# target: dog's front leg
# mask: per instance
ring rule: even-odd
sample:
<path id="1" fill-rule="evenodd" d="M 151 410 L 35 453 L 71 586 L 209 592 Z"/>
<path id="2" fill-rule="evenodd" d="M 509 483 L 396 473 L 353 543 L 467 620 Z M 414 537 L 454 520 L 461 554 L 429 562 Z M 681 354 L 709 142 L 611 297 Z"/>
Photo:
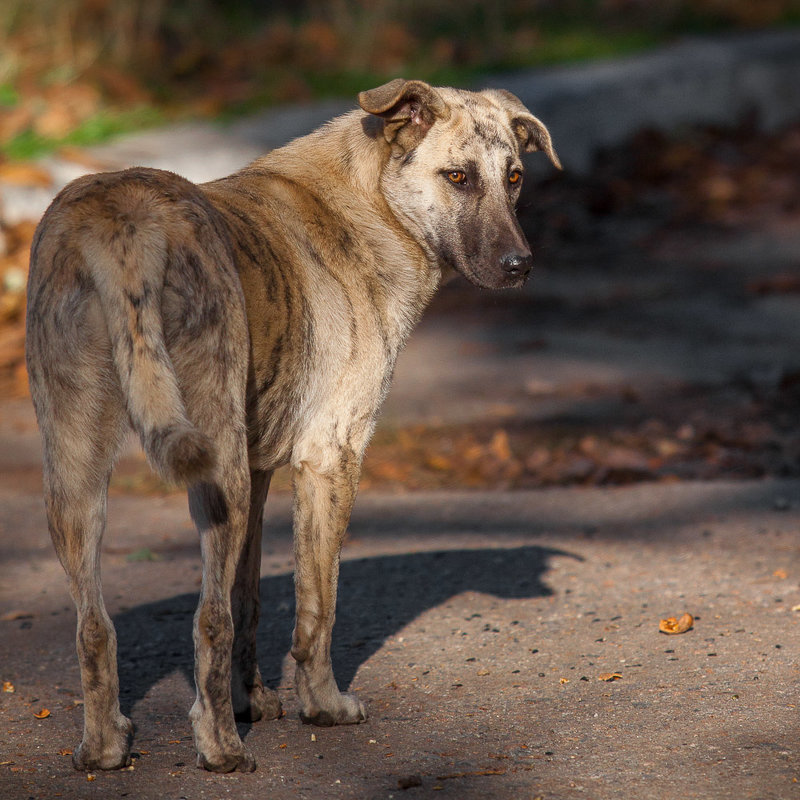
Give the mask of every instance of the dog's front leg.
<path id="1" fill-rule="evenodd" d="M 239 464 L 222 463 L 218 482 L 197 484 L 189 490 L 190 511 L 200 533 L 203 562 L 203 580 L 200 598 L 194 621 L 196 700 L 190 712 L 199 766 L 215 772 L 252 771 L 255 767 L 255 760 L 245 749 L 236 729 L 232 704 L 231 679 L 231 665 L 234 630 L 231 608 L 231 594 L 246 535 L 249 500 L 249 479 L 245 456 Z"/>
<path id="2" fill-rule="evenodd" d="M 296 686 L 301 705 L 301 717 L 304 722 L 324 726 L 356 723 L 366 720 L 365 708 L 355 695 L 340 693 L 333 675 L 331 661 L 331 635 L 335 616 L 340 550 L 355 497 L 359 470 L 358 459 L 343 455 L 334 469 L 320 469 L 307 462 L 302 462 L 294 471 L 295 507 L 295 569 L 296 615 L 292 654 L 296 661 Z"/>
<path id="3" fill-rule="evenodd" d="M 233 706 L 236 717 L 242 721 L 253 722 L 263 719 L 275 719 L 282 714 L 281 704 L 276 692 L 264 687 L 257 661 L 257 631 L 260 607 L 259 589 L 263 516 L 264 506 L 272 473 L 267 471 L 251 471 L 250 507 L 247 534 L 237 569 L 236 578 L 232 594 L 232 611 L 234 626 L 234 639 L 232 663 L 232 690 Z"/>

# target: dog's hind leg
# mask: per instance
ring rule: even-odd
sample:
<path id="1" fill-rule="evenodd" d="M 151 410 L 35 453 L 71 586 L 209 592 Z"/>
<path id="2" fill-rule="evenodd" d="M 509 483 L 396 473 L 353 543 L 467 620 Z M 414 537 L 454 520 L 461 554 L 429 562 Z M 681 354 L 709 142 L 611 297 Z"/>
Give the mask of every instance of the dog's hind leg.
<path id="1" fill-rule="evenodd" d="M 281 715 L 281 705 L 276 692 L 264 687 L 257 662 L 256 647 L 256 637 L 260 606 L 259 589 L 263 511 L 272 472 L 252 471 L 250 503 L 247 536 L 238 565 L 232 596 L 232 611 L 234 626 L 234 639 L 232 663 L 232 692 L 234 713 L 239 720 L 254 722 L 262 719 L 275 719 Z"/>
<path id="2" fill-rule="evenodd" d="M 96 334 L 103 328 L 90 312 L 85 318 L 78 307 L 55 335 L 47 337 L 48 344 L 43 343 L 39 334 L 53 321 L 44 319 L 29 331 L 29 374 L 43 441 L 45 502 L 50 533 L 59 558 L 67 574 L 70 592 L 77 608 L 77 646 L 84 696 L 84 738 L 72 756 L 76 769 L 112 769 L 129 765 L 132 724 L 119 710 L 115 631 L 103 602 L 100 577 L 100 548 L 106 520 L 107 488 L 113 462 L 125 425 L 124 408 L 110 358 L 108 344 L 97 346 Z"/>
<path id="3" fill-rule="evenodd" d="M 245 542 L 249 501 L 249 472 L 247 466 L 246 445 L 243 436 L 237 454 L 231 454 L 224 446 L 219 448 L 219 469 L 215 480 L 195 485 L 189 491 L 190 511 L 200 534 L 203 563 L 203 580 L 200 598 L 194 621 L 196 699 L 190 713 L 198 756 L 198 766 L 215 772 L 252 771 L 255 767 L 255 760 L 246 750 L 237 732 L 232 708 L 231 667 L 234 630 L 231 607 L 231 596 L 237 568 Z"/>
<path id="4" fill-rule="evenodd" d="M 324 470 L 317 469 L 306 461 L 294 469 L 295 503 L 295 560 L 296 616 L 292 653 L 297 663 L 296 674 L 297 691 L 301 702 L 301 717 L 304 722 L 323 726 L 358 723 L 367 719 L 365 707 L 354 694 L 340 693 L 334 677 L 331 662 L 331 638 L 335 617 L 340 551 L 356 492 L 358 466 L 354 458 L 349 459 L 343 454 L 339 462 L 347 466 Z"/>

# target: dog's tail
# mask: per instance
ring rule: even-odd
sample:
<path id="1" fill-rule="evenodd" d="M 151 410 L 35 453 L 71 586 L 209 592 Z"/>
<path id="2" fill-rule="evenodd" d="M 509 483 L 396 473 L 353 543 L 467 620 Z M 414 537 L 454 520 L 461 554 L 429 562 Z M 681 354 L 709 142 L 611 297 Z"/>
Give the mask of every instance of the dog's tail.
<path id="1" fill-rule="evenodd" d="M 164 278 L 168 256 L 163 221 L 140 205 L 139 213 L 130 208 L 124 219 L 113 220 L 114 235 L 91 234 L 84 239 L 82 251 L 101 300 L 112 348 L 112 355 L 131 423 L 139 438 L 149 463 L 167 481 L 181 485 L 189 485 L 210 478 L 216 463 L 216 452 L 212 441 L 189 421 L 174 366 L 166 347 L 161 309 Z"/>

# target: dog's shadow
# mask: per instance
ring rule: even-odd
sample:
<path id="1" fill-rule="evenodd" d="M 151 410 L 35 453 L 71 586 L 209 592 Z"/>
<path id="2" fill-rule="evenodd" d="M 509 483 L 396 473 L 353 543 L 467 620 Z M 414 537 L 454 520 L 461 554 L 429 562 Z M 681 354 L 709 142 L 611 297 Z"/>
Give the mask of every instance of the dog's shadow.
<path id="1" fill-rule="evenodd" d="M 428 610 L 467 590 L 507 598 L 535 598 L 553 594 L 541 580 L 550 557 L 573 554 L 536 546 L 503 549 L 493 548 L 438 551 L 376 557 L 342 561 L 332 655 L 335 675 L 341 687 L 349 686 L 360 665 L 378 651 L 387 638 Z M 127 610 L 113 618 L 117 632 L 122 711 L 128 715 L 139 700 L 165 676 L 179 669 L 193 686 L 192 619 L 199 595 L 188 593 Z M 281 679 L 283 662 L 290 645 L 294 611 L 294 585 L 291 573 L 262 578 L 260 587 L 262 610 L 258 634 L 258 660 L 265 683 L 275 688 Z"/>

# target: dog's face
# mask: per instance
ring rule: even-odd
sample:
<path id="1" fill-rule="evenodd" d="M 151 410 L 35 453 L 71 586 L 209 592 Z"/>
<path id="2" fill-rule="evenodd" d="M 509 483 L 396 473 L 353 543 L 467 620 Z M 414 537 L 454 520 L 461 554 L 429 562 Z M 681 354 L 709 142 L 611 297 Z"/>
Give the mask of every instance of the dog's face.
<path id="1" fill-rule="evenodd" d="M 435 89 L 422 82 L 398 80 L 358 96 L 362 108 L 373 116 L 364 119 L 364 127 L 371 136 L 383 136 L 391 148 L 391 157 L 383 174 L 382 189 L 393 211 L 427 251 L 439 264 L 456 270 L 477 286 L 488 288 L 520 287 L 532 269 L 532 253 L 514 214 L 523 179 L 522 153 L 542 149 L 556 166 L 560 166 L 546 128 L 510 93 L 494 90 L 476 93 L 452 89 Z"/>

